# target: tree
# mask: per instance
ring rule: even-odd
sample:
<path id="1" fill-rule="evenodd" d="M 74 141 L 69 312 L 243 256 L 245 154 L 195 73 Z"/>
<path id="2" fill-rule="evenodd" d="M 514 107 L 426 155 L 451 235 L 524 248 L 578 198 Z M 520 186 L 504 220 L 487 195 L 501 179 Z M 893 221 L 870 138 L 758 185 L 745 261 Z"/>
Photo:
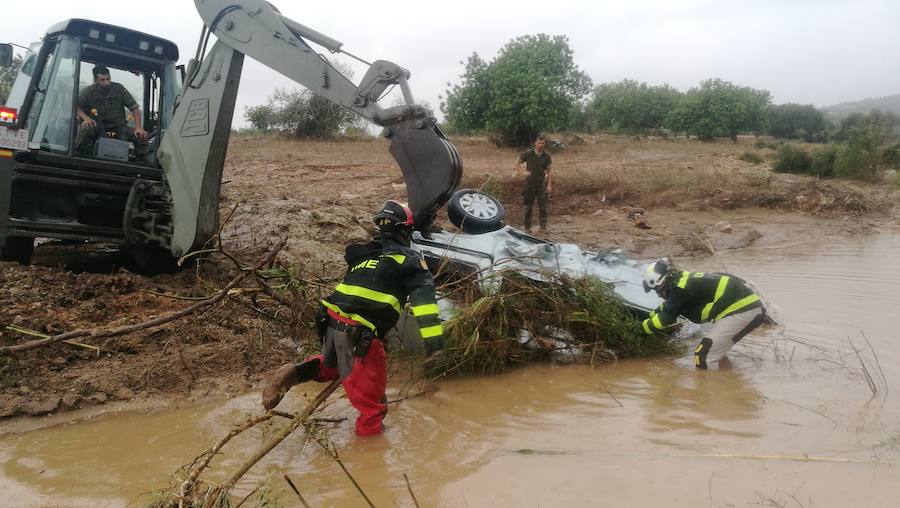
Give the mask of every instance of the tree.
<path id="1" fill-rule="evenodd" d="M 884 143 L 895 137 L 895 131 L 900 122 L 896 114 L 890 112 L 886 113 L 879 110 L 873 110 L 869 113 L 855 113 L 842 120 L 837 130 L 833 135 L 833 139 L 837 141 L 848 141 L 854 131 L 861 130 L 867 131 L 869 136 L 875 136 L 879 144 Z"/>
<path id="2" fill-rule="evenodd" d="M 460 131 L 485 130 L 496 133 L 504 143 L 511 145 L 528 145 L 540 131 L 563 129 L 569 124 L 578 102 L 590 91 L 591 81 L 574 63 L 567 37 L 539 34 L 519 37 L 508 42 L 490 63 L 486 63 L 475 53 L 466 62 L 461 84 L 450 87 L 441 108 L 452 128 Z"/>
<path id="3" fill-rule="evenodd" d="M 825 140 L 826 124 L 823 114 L 812 105 L 803 105 L 791 103 L 770 106 L 768 112 L 768 133 L 776 138 L 801 139 L 808 141 Z"/>
<path id="4" fill-rule="evenodd" d="M 273 95 L 269 97 L 267 104 L 244 108 L 244 118 L 256 129 L 263 132 L 275 131 L 298 138 L 327 138 L 334 137 L 349 128 L 357 126 L 362 120 L 354 112 L 309 91 L 297 89 L 292 90 L 276 89 Z M 336 65 L 337 70 L 351 78 L 352 74 L 346 66 Z"/>
<path id="5" fill-rule="evenodd" d="M 13 59 L 12 64 L 6 68 L 0 68 L 0 104 L 5 104 L 23 62 L 23 57 L 16 55 Z"/>
<path id="6" fill-rule="evenodd" d="M 679 91 L 666 84 L 659 86 L 652 86 L 627 79 L 617 83 L 603 83 L 594 88 L 591 100 L 587 107 L 588 115 L 592 125 L 598 129 L 629 132 L 644 131 L 663 127 L 666 119 L 677 103 L 681 95 Z"/>
<path id="7" fill-rule="evenodd" d="M 719 137 L 728 137 L 736 142 L 739 133 L 765 132 L 767 117 L 767 110 L 771 97 L 769 91 L 737 86 L 717 78 L 703 81 L 699 88 L 692 88 L 683 97 L 672 111 L 666 122 L 670 129 L 690 135 L 696 135 L 702 139 L 709 140 Z"/>

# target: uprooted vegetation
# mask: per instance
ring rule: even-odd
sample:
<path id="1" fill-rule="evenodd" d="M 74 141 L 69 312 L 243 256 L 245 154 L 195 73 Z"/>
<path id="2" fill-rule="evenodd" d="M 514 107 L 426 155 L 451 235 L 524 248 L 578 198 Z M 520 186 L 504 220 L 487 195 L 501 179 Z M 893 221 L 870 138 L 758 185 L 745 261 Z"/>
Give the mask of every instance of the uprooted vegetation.
<path id="1" fill-rule="evenodd" d="M 551 278 L 552 282 L 539 283 L 511 272 L 500 272 L 494 276 L 503 277 L 498 290 L 484 295 L 479 286 L 466 279 L 441 287 L 445 295 L 459 305 L 456 315 L 445 323 L 447 340 L 444 351 L 427 369 L 427 376 L 434 379 L 467 373 L 494 374 L 518 364 L 555 358 L 567 361 L 581 361 L 597 364 L 621 358 L 660 355 L 677 351 L 677 345 L 660 336 L 647 337 L 640 331 L 638 319 L 625 308 L 609 284 L 592 278 L 575 280 L 567 277 Z"/>

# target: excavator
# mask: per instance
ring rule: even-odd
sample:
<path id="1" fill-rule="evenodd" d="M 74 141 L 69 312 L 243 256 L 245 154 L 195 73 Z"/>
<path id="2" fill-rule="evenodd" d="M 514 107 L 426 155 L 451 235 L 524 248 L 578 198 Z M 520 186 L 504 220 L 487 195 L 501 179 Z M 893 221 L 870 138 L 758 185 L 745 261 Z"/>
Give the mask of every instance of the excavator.
<path id="1" fill-rule="evenodd" d="M 384 59 L 368 62 L 345 50 L 341 42 L 282 15 L 278 9 L 264 0 L 193 0 L 203 24 L 195 55 L 180 67 L 178 47 L 168 40 L 122 27 L 83 19 L 70 19 L 50 27 L 41 41 L 29 48 L 5 106 L 0 107 L 0 258 L 29 264 L 36 238 L 117 243 L 132 255 L 138 269 L 149 271 L 199 248 L 215 236 L 219 225 L 219 204 L 223 170 L 244 58 L 250 56 L 310 90 L 380 126 L 404 178 L 417 230 L 426 231 L 459 184 L 463 166 L 456 148 L 440 131 L 430 111 L 415 103 L 409 84 L 410 71 Z M 121 82 L 139 103 L 144 130 L 149 134 L 149 156 L 138 162 L 124 140 L 104 139 L 89 155 L 75 149 L 79 122 L 76 114 L 79 91 L 92 82 L 91 69 L 98 64 L 109 68 L 114 82 Z M 342 53 L 370 66 L 357 85 L 330 62 L 321 48 L 333 54 Z M 402 94 L 402 104 L 384 108 L 378 103 L 396 85 Z M 0 44 L 0 65 L 10 64 L 11 46 Z"/>

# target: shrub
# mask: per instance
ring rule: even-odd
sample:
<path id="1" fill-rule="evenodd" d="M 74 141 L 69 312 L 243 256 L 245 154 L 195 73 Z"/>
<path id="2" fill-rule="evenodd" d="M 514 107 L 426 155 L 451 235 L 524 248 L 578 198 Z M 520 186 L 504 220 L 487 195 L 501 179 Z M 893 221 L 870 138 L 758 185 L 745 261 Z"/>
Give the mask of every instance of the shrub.
<path id="1" fill-rule="evenodd" d="M 746 151 L 738 157 L 741 160 L 752 164 L 757 165 L 763 162 L 763 158 L 758 154 L 754 152 Z"/>
<path id="2" fill-rule="evenodd" d="M 809 172 L 812 161 L 810 156 L 806 151 L 791 144 L 783 144 L 776 150 L 774 168 L 776 172 L 795 173 L 801 174 Z"/>
<path id="3" fill-rule="evenodd" d="M 809 171 L 810 174 L 822 177 L 834 177 L 834 164 L 840 152 L 840 148 L 836 145 L 829 145 L 813 151 L 811 158 L 811 163 Z"/>
<path id="4" fill-rule="evenodd" d="M 836 177 L 864 180 L 870 180 L 874 179 L 882 154 L 879 150 L 881 135 L 876 129 L 866 128 L 857 128 L 851 132 L 845 148 L 838 155 L 834 163 L 834 173 Z"/>
<path id="5" fill-rule="evenodd" d="M 886 148 L 882 153 L 882 161 L 885 166 L 893 168 L 900 168 L 900 142 L 891 145 Z"/>

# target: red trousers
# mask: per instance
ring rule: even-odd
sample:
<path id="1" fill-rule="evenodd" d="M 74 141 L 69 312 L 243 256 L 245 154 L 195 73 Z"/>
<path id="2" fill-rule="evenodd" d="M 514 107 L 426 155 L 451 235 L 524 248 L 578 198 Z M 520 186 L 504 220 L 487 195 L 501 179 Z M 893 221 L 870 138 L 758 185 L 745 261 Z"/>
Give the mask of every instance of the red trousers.
<path id="1" fill-rule="evenodd" d="M 386 386 L 386 355 L 382 341 L 374 338 L 367 354 L 363 357 L 354 357 L 354 363 L 351 373 L 341 382 L 350 402 L 360 413 L 356 421 L 356 433 L 361 436 L 375 435 L 383 433 L 382 421 L 387 413 L 387 409 L 385 392 Z M 315 380 L 321 382 L 331 381 L 339 377 L 338 369 L 325 367 L 322 355 L 315 355 L 305 360 L 319 359 L 319 372 Z"/>

